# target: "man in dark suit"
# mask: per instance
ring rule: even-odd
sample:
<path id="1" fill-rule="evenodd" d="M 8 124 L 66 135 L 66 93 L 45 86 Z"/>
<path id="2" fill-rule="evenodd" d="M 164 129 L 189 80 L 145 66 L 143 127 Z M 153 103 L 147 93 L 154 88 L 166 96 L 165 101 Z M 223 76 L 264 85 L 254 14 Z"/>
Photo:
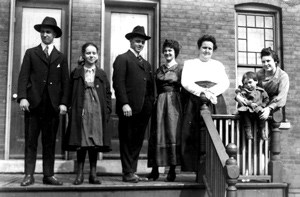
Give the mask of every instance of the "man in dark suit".
<path id="1" fill-rule="evenodd" d="M 131 33 L 126 34 L 125 36 L 130 42 L 130 49 L 125 53 L 118 56 L 117 57 L 113 65 L 114 70 L 113 75 L 113 87 L 115 91 L 116 99 L 116 112 L 119 118 L 119 123 L 118 127 L 119 131 L 120 149 L 123 177 L 123 182 L 136 182 L 142 180 L 136 173 L 139 154 L 142 147 L 146 128 L 148 124 L 154 101 L 154 85 L 151 65 L 139 55 L 143 48 L 146 40 L 152 38 L 145 34 L 144 27 L 140 26 L 136 26 Z"/>
<path id="2" fill-rule="evenodd" d="M 62 53 L 57 50 L 53 44 L 54 38 L 59 38 L 62 34 L 62 30 L 58 27 L 55 19 L 50 17 L 45 17 L 42 23 L 34 26 L 35 30 L 40 32 L 42 43 L 36 47 L 29 49 L 25 53 L 18 80 L 18 100 L 21 109 L 25 114 L 25 176 L 20 186 L 26 186 L 34 184 L 34 175 L 37 154 L 38 138 L 41 131 L 43 151 L 43 183 L 53 185 L 62 185 L 62 182 L 58 181 L 54 176 L 55 143 L 59 122 L 59 114 L 66 114 L 69 91 L 69 75 L 67 59 Z"/>

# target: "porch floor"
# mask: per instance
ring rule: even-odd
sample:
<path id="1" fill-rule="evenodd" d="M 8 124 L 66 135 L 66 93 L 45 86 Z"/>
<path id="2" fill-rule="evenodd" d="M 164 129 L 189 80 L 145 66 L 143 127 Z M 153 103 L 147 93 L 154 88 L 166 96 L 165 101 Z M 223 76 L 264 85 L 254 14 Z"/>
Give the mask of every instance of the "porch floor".
<path id="1" fill-rule="evenodd" d="M 45 191 L 49 190 L 53 191 L 68 190 L 105 190 L 129 190 L 134 188 L 135 190 L 148 188 L 149 189 L 169 189 L 173 188 L 180 189 L 188 188 L 192 189 L 199 189 L 205 187 L 200 184 L 195 182 L 195 174 L 177 174 L 176 182 L 165 182 L 166 174 L 160 174 L 159 180 L 153 181 L 143 181 L 136 183 L 129 183 L 123 182 L 121 174 L 108 174 L 98 175 L 98 178 L 102 181 L 102 185 L 93 185 L 88 183 L 88 174 L 85 175 L 85 179 L 83 184 L 78 186 L 73 185 L 72 182 L 74 181 L 76 174 L 54 174 L 58 179 L 64 183 L 62 186 L 58 186 L 44 185 L 42 182 L 43 174 L 35 174 L 35 184 L 25 187 L 19 186 L 24 177 L 24 174 L 17 174 L 0 174 L 0 192 L 2 191 L 9 192 L 26 190 L 27 191 L 41 191 L 41 190 Z"/>

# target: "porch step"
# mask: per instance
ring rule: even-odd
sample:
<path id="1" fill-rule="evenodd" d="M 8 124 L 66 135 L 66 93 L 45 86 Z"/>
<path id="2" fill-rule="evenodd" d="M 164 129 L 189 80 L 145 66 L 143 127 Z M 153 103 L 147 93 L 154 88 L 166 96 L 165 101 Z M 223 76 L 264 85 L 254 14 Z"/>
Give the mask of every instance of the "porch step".
<path id="1" fill-rule="evenodd" d="M 208 197 L 206 193 L 204 185 L 199 184 L 194 182 L 196 176 L 185 174 L 179 174 L 175 182 L 166 182 L 163 180 L 167 177 L 163 174 L 157 181 L 153 182 L 126 183 L 122 182 L 121 176 L 99 176 L 102 182 L 102 185 L 94 185 L 88 184 L 87 179 L 88 176 L 85 177 L 85 182 L 79 186 L 71 185 L 76 175 L 70 174 L 57 174 L 58 179 L 64 182 L 64 186 L 51 186 L 42 184 L 42 174 L 35 175 L 35 184 L 27 187 L 21 187 L 20 185 L 23 175 L 18 174 L 2 175 L 0 173 L 0 196 L 11 197 L 41 197 L 39 196 L 48 197 L 76 197 L 80 196 L 97 197 L 166 197 Z"/>
<path id="2" fill-rule="evenodd" d="M 274 183 L 258 182 L 254 182 L 252 183 L 237 183 L 236 187 L 238 192 L 237 196 L 248 197 L 260 196 L 267 197 L 288 197 L 288 184 L 286 183 Z"/>

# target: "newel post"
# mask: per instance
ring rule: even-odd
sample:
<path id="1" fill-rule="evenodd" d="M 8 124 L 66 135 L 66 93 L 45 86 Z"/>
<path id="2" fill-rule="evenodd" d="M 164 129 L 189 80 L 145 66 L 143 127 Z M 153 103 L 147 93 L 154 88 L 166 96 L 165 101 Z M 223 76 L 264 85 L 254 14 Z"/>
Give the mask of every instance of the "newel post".
<path id="1" fill-rule="evenodd" d="M 196 180 L 198 183 L 203 183 L 203 175 L 205 175 L 206 171 L 206 154 L 204 155 L 200 155 L 198 171 L 195 173 L 197 173 L 196 176 L 197 177 Z M 201 109 L 199 110 L 203 111 L 205 110 L 209 111 L 208 108 L 207 104 L 209 101 L 206 97 L 204 93 L 201 93 L 200 96 Z M 207 134 L 205 133 L 205 139 Z M 202 151 L 204 150 L 200 150 L 200 152 Z M 200 111 L 199 113 L 201 113 Z M 207 131 L 203 131 L 205 132 Z M 201 145 L 200 146 L 201 148 Z"/>
<path id="2" fill-rule="evenodd" d="M 280 138 L 281 136 L 281 131 L 279 128 L 280 124 L 282 120 L 282 114 L 280 110 L 275 112 L 274 113 L 270 121 L 271 123 L 271 148 L 270 153 L 271 151 L 271 156 L 270 161 L 268 165 L 269 169 L 269 173 L 271 176 L 272 183 L 273 182 L 282 182 L 282 171 L 283 167 L 280 156 L 281 150 Z"/>
<path id="3" fill-rule="evenodd" d="M 238 167 L 236 158 L 237 152 L 237 147 L 235 144 L 231 143 L 229 143 L 226 147 L 226 151 L 229 156 L 229 159 L 227 159 L 225 164 L 224 171 L 228 187 L 226 189 L 227 194 L 225 195 L 228 197 L 237 197 L 237 192 L 236 183 L 237 183 L 240 172 L 239 167 Z"/>

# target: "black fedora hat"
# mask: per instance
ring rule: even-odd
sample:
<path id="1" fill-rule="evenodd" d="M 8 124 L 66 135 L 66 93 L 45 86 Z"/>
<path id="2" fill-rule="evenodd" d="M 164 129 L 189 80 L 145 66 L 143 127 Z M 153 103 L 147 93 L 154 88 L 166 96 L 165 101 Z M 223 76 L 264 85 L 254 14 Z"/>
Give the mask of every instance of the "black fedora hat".
<path id="1" fill-rule="evenodd" d="M 38 24 L 34 26 L 34 29 L 39 32 L 41 31 L 41 27 L 50 27 L 54 29 L 52 30 L 54 30 L 56 34 L 56 38 L 57 38 L 61 37 L 62 33 L 61 29 L 57 26 L 57 22 L 56 21 L 54 18 L 50 17 L 46 16 L 42 22 L 42 24 Z"/>
<path id="2" fill-rule="evenodd" d="M 132 32 L 126 34 L 125 37 L 129 40 L 134 37 L 141 37 L 145 39 L 146 40 L 148 40 L 152 38 L 148 36 L 145 33 L 144 27 L 142 26 L 136 26 L 132 31 Z"/>

